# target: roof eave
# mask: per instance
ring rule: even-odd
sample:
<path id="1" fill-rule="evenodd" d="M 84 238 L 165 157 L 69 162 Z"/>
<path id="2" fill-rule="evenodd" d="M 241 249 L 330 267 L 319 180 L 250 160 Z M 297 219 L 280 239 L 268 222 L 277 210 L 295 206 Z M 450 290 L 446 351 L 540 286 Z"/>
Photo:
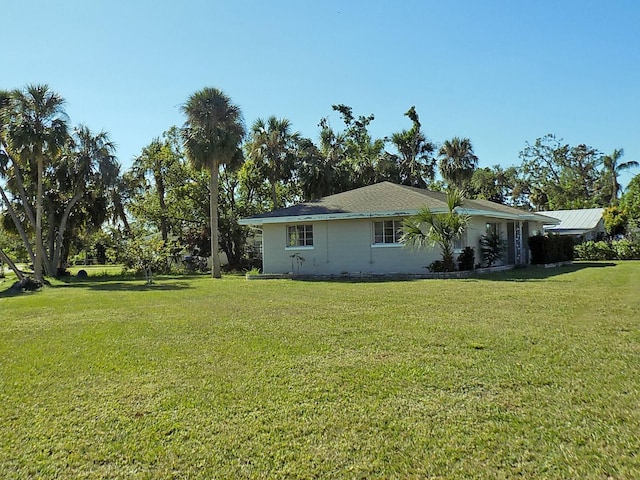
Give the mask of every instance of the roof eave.
<path id="1" fill-rule="evenodd" d="M 240 219 L 238 224 L 248 226 L 254 226 L 268 224 L 292 223 L 337 220 L 341 220 L 369 218 L 405 217 L 414 215 L 418 212 L 415 210 L 404 210 L 406 211 L 384 212 L 373 212 L 355 213 L 357 212 L 302 215 L 274 217 L 264 217 Z"/>
<path id="2" fill-rule="evenodd" d="M 374 212 L 362 212 L 332 213 L 271 217 L 260 217 L 240 219 L 239 224 L 245 226 L 259 226 L 267 224 L 275 224 L 326 221 L 335 220 L 363 219 L 374 218 L 405 217 L 417 214 L 419 210 L 402 210 L 400 211 Z M 525 212 L 514 214 L 486 210 L 464 209 L 460 209 L 461 212 L 473 216 L 480 216 L 511 220 L 528 220 L 537 221 L 543 223 L 543 220 L 550 225 L 555 219 L 548 218 L 537 214 Z M 446 210 L 433 209 L 433 213 L 444 213 Z"/>

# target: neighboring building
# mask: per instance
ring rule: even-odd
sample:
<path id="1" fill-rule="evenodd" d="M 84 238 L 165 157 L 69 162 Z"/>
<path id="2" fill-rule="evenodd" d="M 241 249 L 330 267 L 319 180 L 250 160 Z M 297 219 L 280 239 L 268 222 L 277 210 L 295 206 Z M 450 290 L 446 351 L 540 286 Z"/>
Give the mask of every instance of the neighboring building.
<path id="1" fill-rule="evenodd" d="M 596 240 L 604 236 L 606 232 L 604 227 L 603 214 L 604 208 L 593 208 L 592 209 L 562 210 L 537 212 L 542 215 L 558 219 L 560 223 L 555 225 L 551 224 L 544 224 L 544 231 L 547 233 L 553 233 L 561 235 L 569 235 L 581 240 Z"/>
<path id="2" fill-rule="evenodd" d="M 325 197 L 319 200 L 273 211 L 241 220 L 240 224 L 254 227 L 262 230 L 263 273 L 291 273 L 311 275 L 370 274 L 420 274 L 428 272 L 427 266 L 442 256 L 438 247 L 426 250 L 413 250 L 400 243 L 402 221 L 426 206 L 435 213 L 448 212 L 445 193 L 382 182 L 377 184 Z M 465 200 L 461 210 L 472 217 L 464 237 L 456 244 L 457 252 L 468 246 L 474 247 L 476 263 L 480 263 L 479 238 L 489 230 L 496 230 L 508 244 L 503 264 L 527 264 L 529 260 L 527 237 L 542 232 L 544 223 L 553 223 L 554 219 L 484 200 Z"/>

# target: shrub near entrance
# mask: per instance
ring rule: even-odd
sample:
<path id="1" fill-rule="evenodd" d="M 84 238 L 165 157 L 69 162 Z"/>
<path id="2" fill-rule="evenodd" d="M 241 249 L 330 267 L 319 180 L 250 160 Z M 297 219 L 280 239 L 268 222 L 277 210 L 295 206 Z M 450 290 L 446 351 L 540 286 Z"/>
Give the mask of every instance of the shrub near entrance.
<path id="1" fill-rule="evenodd" d="M 565 237 L 557 235 L 537 235 L 528 238 L 528 243 L 531 253 L 531 263 L 535 265 L 538 264 L 549 264 L 570 261 L 574 259 L 574 243 L 572 237 Z"/>

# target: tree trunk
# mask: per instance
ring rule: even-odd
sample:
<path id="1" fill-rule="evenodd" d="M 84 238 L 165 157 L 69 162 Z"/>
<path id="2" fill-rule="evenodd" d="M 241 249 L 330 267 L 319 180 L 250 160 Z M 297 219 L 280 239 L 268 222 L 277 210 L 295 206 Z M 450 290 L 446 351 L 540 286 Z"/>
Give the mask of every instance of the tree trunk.
<path id="1" fill-rule="evenodd" d="M 31 225 L 35 226 L 35 219 L 32 206 L 28 201 L 26 193 L 24 189 L 24 183 L 21 170 L 18 164 L 11 158 L 14 169 L 16 182 L 16 183 L 21 199 L 23 203 L 23 207 L 28 218 L 31 223 Z"/>
<path id="2" fill-rule="evenodd" d="M 221 278 L 221 269 L 219 253 L 218 212 L 218 194 L 219 172 L 219 165 L 217 161 L 212 162 L 210 181 L 210 215 L 211 237 L 212 276 L 212 278 Z"/>
<path id="3" fill-rule="evenodd" d="M 70 200 L 65 209 L 58 228 L 58 238 L 56 238 L 55 245 L 52 252 L 51 266 L 55 271 L 56 276 L 60 265 L 59 265 L 66 226 L 70 213 L 73 208 L 82 197 L 84 191 L 80 191 Z"/>
<path id="4" fill-rule="evenodd" d="M 30 258 L 32 263 L 35 263 L 34 251 L 30 243 L 23 226 L 18 217 L 5 192 L 0 185 L 0 194 L 6 204 L 15 226 L 24 244 L 26 250 Z"/>
<path id="5" fill-rule="evenodd" d="M 36 247 L 34 270 L 36 280 L 44 282 L 43 267 L 44 248 L 42 234 L 42 210 L 43 188 L 43 178 L 44 162 L 42 153 L 38 152 L 37 157 L 37 185 L 36 208 L 36 224 L 35 228 L 36 242 L 35 249 Z"/>
<path id="6" fill-rule="evenodd" d="M 160 221 L 161 233 L 163 241 L 166 244 L 168 241 L 168 230 L 167 213 L 167 209 L 165 201 L 165 191 L 164 182 L 162 176 L 158 174 L 155 178 L 161 215 Z"/>
<path id="7" fill-rule="evenodd" d="M 43 231 L 43 262 L 44 274 L 47 276 L 55 276 L 56 272 L 55 268 L 52 262 L 56 239 L 61 234 L 55 230 L 56 218 L 56 213 L 53 209 L 49 212 L 47 224 L 51 227 L 46 230 L 46 245 Z M 46 213 L 43 207 L 43 215 Z"/>
<path id="8" fill-rule="evenodd" d="M 278 209 L 277 187 L 277 182 L 274 180 L 270 180 L 271 186 L 271 191 L 273 204 L 273 208 L 274 210 Z"/>
<path id="9" fill-rule="evenodd" d="M 0 257 L 4 262 L 8 264 L 10 269 L 15 273 L 19 281 L 21 281 L 25 278 L 21 271 L 17 268 L 13 261 L 5 254 L 1 248 L 0 249 Z"/>

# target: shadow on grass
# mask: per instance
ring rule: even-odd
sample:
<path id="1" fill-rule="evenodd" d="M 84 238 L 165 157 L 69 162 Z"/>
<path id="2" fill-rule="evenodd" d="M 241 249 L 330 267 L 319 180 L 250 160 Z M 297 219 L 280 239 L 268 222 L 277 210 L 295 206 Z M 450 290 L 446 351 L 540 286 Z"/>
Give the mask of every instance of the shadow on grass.
<path id="1" fill-rule="evenodd" d="M 617 264 L 610 262 L 579 262 L 568 265 L 546 268 L 542 266 L 529 266 L 508 271 L 493 273 L 476 277 L 476 279 L 483 279 L 491 281 L 528 282 L 543 281 L 558 276 L 590 268 L 600 268 L 615 267 Z"/>
<path id="2" fill-rule="evenodd" d="M 194 275 L 161 275 L 154 278 L 153 283 L 147 284 L 144 277 L 121 275 L 113 275 L 115 276 L 103 275 L 105 276 L 89 277 L 86 279 L 80 279 L 73 277 L 63 280 L 65 283 L 55 288 L 82 288 L 100 291 L 169 291 L 182 290 L 192 288 L 189 281 L 202 276 Z"/>
<path id="3" fill-rule="evenodd" d="M 83 289 L 99 291 L 126 291 L 130 292 L 143 291 L 171 291 L 184 290 L 192 288 L 189 281 L 198 276 L 165 276 L 159 277 L 151 284 L 147 284 L 144 278 L 140 277 L 117 276 L 106 276 L 91 277 L 84 279 L 79 279 L 71 276 L 61 280 L 61 283 L 46 286 L 45 288 L 60 289 Z M 12 291 L 10 284 L 8 288 L 0 292 L 0 298 L 12 297 L 37 293 L 39 291 Z"/>
<path id="4" fill-rule="evenodd" d="M 73 285 L 72 287 L 83 287 L 91 290 L 102 291 L 125 291 L 129 292 L 144 291 L 170 291 L 183 290 L 191 288 L 187 282 L 171 283 L 154 283 L 150 285 L 139 281 L 135 281 L 130 281 L 114 282 L 90 283 Z M 61 288 L 69 288 L 71 285 L 65 285 Z"/>
<path id="5" fill-rule="evenodd" d="M 7 298 L 26 295 L 30 295 L 37 294 L 37 291 L 23 291 L 25 292 L 14 291 L 10 288 L 12 287 L 10 285 L 8 288 L 2 291 L 0 291 L 0 298 Z"/>
<path id="6" fill-rule="evenodd" d="M 354 276 L 295 276 L 291 279 L 295 281 L 339 283 L 374 283 L 397 282 L 410 282 L 422 280 L 432 280 L 437 279 L 456 280 L 470 282 L 484 280 L 493 281 L 526 282 L 542 281 L 554 277 L 582 270 L 588 268 L 596 268 L 615 267 L 616 263 L 608 262 L 579 262 L 568 265 L 545 268 L 541 266 L 528 266 L 500 272 L 490 273 L 472 273 L 467 277 L 453 277 L 449 278 L 408 275 L 394 275 L 364 276 L 360 277 Z"/>

